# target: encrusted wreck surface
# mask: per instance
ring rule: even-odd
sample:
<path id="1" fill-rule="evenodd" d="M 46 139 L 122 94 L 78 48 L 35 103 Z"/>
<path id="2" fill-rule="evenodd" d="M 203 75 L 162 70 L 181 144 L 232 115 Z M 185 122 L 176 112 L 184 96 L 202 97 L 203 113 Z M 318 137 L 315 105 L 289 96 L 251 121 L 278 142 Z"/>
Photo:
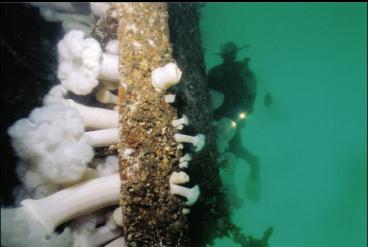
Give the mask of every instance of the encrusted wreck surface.
<path id="1" fill-rule="evenodd" d="M 186 114 L 191 121 L 190 125 L 185 131 L 189 134 L 201 133 L 206 135 L 206 146 L 201 152 L 193 156 L 190 166 L 189 172 L 192 183 L 199 184 L 201 191 L 201 195 L 197 203 L 191 210 L 189 217 L 189 235 L 191 242 L 189 246 L 198 247 L 203 247 L 210 243 L 217 237 L 223 237 L 227 235 L 231 225 L 230 214 L 230 206 L 225 191 L 222 186 L 219 174 L 219 168 L 216 163 L 217 154 L 215 140 L 211 106 L 209 91 L 206 80 L 206 72 L 199 25 L 200 11 L 200 5 L 197 3 L 192 4 L 184 3 L 181 4 L 173 3 L 169 5 L 169 16 L 170 38 L 173 45 L 173 55 L 178 65 L 183 70 L 182 81 L 179 85 L 178 96 L 178 111 Z"/>
<path id="2" fill-rule="evenodd" d="M 92 34 L 93 37 L 98 40 L 102 47 L 105 47 L 106 43 L 110 40 L 117 39 L 117 35 L 118 23 L 116 13 L 117 13 L 115 8 L 111 8 L 106 11 L 106 12 L 97 22 Z"/>
<path id="3" fill-rule="evenodd" d="M 184 199 L 169 194 L 169 177 L 173 171 L 179 170 L 178 161 L 181 155 L 181 151 L 174 139 L 174 135 L 178 131 L 171 126 L 172 120 L 177 118 L 176 109 L 164 101 L 164 96 L 156 91 L 151 83 L 151 71 L 172 61 L 167 21 L 168 17 L 166 4 L 160 3 L 121 3 L 114 6 L 118 14 L 118 37 L 120 48 L 120 59 L 121 85 L 119 89 L 120 105 L 120 138 L 118 148 L 120 162 L 122 186 L 121 191 L 121 204 L 123 211 L 123 225 L 125 238 L 128 246 L 189 246 L 186 232 L 187 228 L 187 217 L 182 212 L 184 205 Z"/>

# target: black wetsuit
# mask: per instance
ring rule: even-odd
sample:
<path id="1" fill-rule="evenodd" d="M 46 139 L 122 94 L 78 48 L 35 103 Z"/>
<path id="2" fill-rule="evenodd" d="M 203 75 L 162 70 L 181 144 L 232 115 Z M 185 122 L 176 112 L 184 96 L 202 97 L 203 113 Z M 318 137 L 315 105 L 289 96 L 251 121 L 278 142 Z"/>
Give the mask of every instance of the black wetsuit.
<path id="1" fill-rule="evenodd" d="M 250 69 L 248 65 L 249 59 L 245 59 L 244 61 L 239 62 L 227 62 L 214 67 L 208 72 L 208 78 L 209 88 L 216 90 L 224 94 L 224 102 L 219 108 L 214 111 L 214 117 L 216 121 L 224 117 L 228 117 L 237 123 L 237 131 L 235 136 L 230 143 L 230 151 L 236 155 L 236 156 L 246 160 L 250 163 L 256 156 L 252 155 L 249 151 L 242 146 L 241 141 L 240 129 L 245 126 L 245 120 L 239 119 L 239 114 L 246 111 L 247 115 L 252 114 L 255 101 L 257 83 L 254 74 Z"/>
<path id="2" fill-rule="evenodd" d="M 216 120 L 226 117 L 238 122 L 239 113 L 243 112 L 247 112 L 248 115 L 252 113 L 256 95 L 256 81 L 253 72 L 249 69 L 248 60 L 240 62 L 229 62 L 216 66 L 209 71 L 208 78 L 209 87 L 224 94 L 224 102 L 219 108 L 214 111 L 214 116 Z"/>

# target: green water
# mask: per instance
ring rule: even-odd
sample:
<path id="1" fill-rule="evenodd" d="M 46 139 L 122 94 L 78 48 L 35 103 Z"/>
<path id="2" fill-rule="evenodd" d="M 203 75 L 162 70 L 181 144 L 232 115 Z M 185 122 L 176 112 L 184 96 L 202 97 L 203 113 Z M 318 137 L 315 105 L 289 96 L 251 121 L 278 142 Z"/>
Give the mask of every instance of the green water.
<path id="1" fill-rule="evenodd" d="M 258 237 L 270 224 L 276 228 L 270 240 L 270 247 L 364 247 L 367 242 L 367 188 L 367 126 L 367 5 L 362 3 L 283 3 L 236 3 L 218 4 L 210 3 L 203 8 L 201 25 L 207 70 L 222 61 L 215 54 L 221 44 L 231 40 L 240 45 L 251 44 L 250 48 L 239 53 L 239 58 L 246 56 L 251 57 L 251 67 L 256 73 L 260 83 L 264 83 L 274 99 L 274 104 L 268 108 L 263 105 L 262 98 L 264 92 L 260 84 L 255 112 L 248 120 L 247 128 L 242 130 L 242 137 L 246 147 L 261 158 L 262 195 L 259 203 L 246 202 L 241 209 L 234 211 L 233 220 L 247 232 Z M 238 162 L 234 179 L 239 195 L 244 196 L 244 181 L 249 170 L 248 166 Z M 226 239 L 216 240 L 216 246 L 239 246 Z"/>

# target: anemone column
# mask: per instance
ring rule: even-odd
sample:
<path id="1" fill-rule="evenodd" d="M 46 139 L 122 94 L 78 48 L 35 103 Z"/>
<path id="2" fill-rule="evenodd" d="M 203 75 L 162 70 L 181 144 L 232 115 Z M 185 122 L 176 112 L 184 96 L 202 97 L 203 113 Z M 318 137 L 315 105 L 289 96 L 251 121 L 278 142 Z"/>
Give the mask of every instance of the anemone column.
<path id="1" fill-rule="evenodd" d="M 118 18 L 118 37 L 120 49 L 120 71 L 121 81 L 119 89 L 120 135 L 118 147 L 122 182 L 121 191 L 121 202 L 123 217 L 123 226 L 127 246 L 189 246 L 186 232 L 187 226 L 187 216 L 182 213 L 185 203 L 182 198 L 170 195 L 169 178 L 172 172 L 179 169 L 178 162 L 181 152 L 174 138 L 178 130 L 173 127 L 171 123 L 177 116 L 176 109 L 166 102 L 163 92 L 157 92 L 151 83 L 151 71 L 173 61 L 169 39 L 167 6 L 163 3 L 123 3 L 115 5 Z"/>

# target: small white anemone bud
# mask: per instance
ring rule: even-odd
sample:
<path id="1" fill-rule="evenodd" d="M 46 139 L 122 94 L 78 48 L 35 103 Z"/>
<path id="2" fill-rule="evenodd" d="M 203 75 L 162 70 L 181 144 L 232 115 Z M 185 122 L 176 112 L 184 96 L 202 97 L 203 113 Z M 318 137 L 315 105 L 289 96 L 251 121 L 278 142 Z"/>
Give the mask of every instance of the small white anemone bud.
<path id="1" fill-rule="evenodd" d="M 97 92 L 95 97 L 98 102 L 105 104 L 115 104 L 117 105 L 119 103 L 118 96 L 117 96 L 112 93 L 107 89 L 103 87 L 100 87 Z"/>
<path id="2" fill-rule="evenodd" d="M 123 208 L 120 207 L 116 208 L 113 212 L 112 217 L 115 223 L 119 226 L 123 226 L 123 218 L 122 209 Z"/>
<path id="3" fill-rule="evenodd" d="M 199 134 L 195 136 L 191 136 L 180 134 L 176 134 L 174 135 L 175 141 L 183 143 L 191 143 L 194 145 L 196 153 L 197 152 L 198 152 L 204 147 L 205 143 L 205 137 L 203 134 Z"/>
<path id="4" fill-rule="evenodd" d="M 188 208 L 184 208 L 182 211 L 182 212 L 184 215 L 188 215 L 190 213 L 190 209 Z"/>
<path id="5" fill-rule="evenodd" d="M 169 94 L 165 95 L 164 99 L 166 103 L 174 103 L 175 101 L 176 95 L 172 94 Z"/>
<path id="6" fill-rule="evenodd" d="M 184 168 L 188 168 L 188 164 L 190 160 L 191 161 L 192 159 L 190 154 L 188 153 L 186 154 L 182 157 L 179 159 L 179 166 L 182 170 Z"/>
<path id="7" fill-rule="evenodd" d="M 186 154 L 179 159 L 180 163 L 181 162 L 191 161 L 192 159 L 190 154 L 188 153 Z"/>
<path id="8" fill-rule="evenodd" d="M 185 205 L 190 206 L 192 206 L 197 200 L 200 194 L 200 190 L 198 185 L 193 186 L 195 187 L 189 188 L 188 188 L 174 184 L 170 184 L 170 194 L 172 194 L 182 196 L 186 198 L 187 200 L 185 203 Z"/>
<path id="9" fill-rule="evenodd" d="M 185 162 L 181 162 L 180 161 L 179 166 L 181 169 L 185 169 L 188 168 L 188 163 L 190 162 L 186 161 Z"/>
<path id="10" fill-rule="evenodd" d="M 189 182 L 189 176 L 184 172 L 173 172 L 171 176 L 170 175 L 169 183 L 172 184 L 183 184 Z"/>
<path id="11" fill-rule="evenodd" d="M 151 75 L 152 83 L 156 91 L 161 92 L 165 91 L 172 86 L 177 84 L 180 81 L 182 73 L 181 71 L 176 64 L 172 63 L 170 63 L 166 65 L 157 69 L 153 70 Z"/>
<path id="12" fill-rule="evenodd" d="M 185 126 L 189 124 L 188 117 L 187 119 L 186 115 L 183 115 L 183 117 L 179 119 L 173 120 L 172 123 L 173 127 L 174 127 L 180 130 L 184 128 L 182 127 Z"/>
<path id="13" fill-rule="evenodd" d="M 109 40 L 106 45 L 105 50 L 106 53 L 114 55 L 119 55 L 119 44 L 117 39 L 112 39 L 114 40 Z"/>

